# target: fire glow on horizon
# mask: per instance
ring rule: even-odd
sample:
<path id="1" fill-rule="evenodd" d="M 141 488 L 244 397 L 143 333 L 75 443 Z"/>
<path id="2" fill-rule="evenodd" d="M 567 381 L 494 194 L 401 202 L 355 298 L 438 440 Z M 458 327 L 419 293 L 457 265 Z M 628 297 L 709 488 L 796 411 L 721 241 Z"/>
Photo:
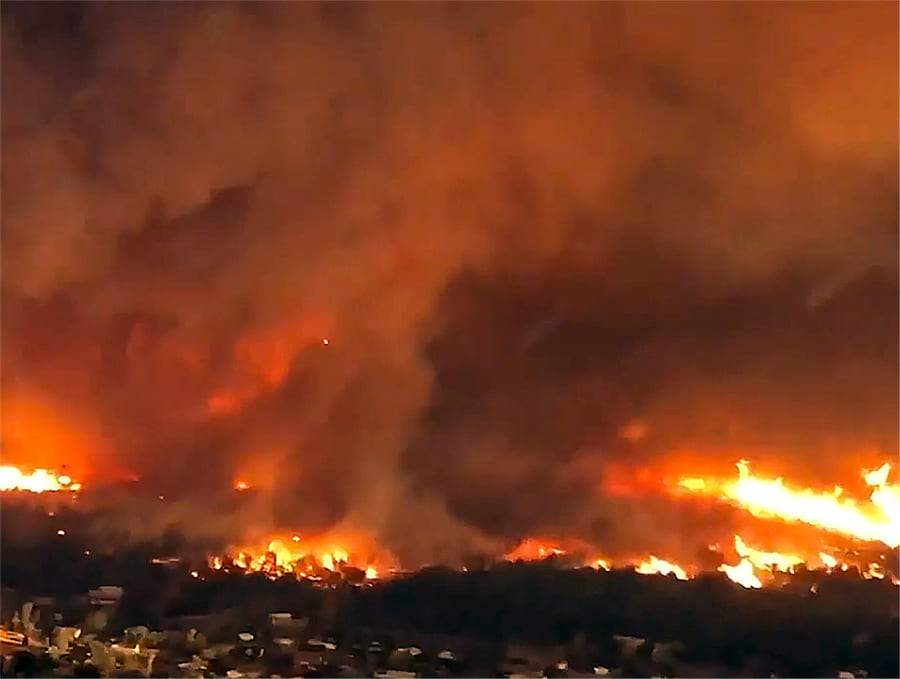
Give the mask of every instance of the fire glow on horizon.
<path id="1" fill-rule="evenodd" d="M 793 488 L 780 479 L 767 479 L 753 475 L 748 463 L 742 460 L 737 465 L 739 474 L 735 481 L 683 476 L 669 492 L 701 494 L 742 509 L 752 516 L 774 522 L 799 522 L 815 527 L 824 534 L 835 534 L 859 543 L 877 541 L 894 550 L 900 542 L 898 510 L 900 506 L 900 486 L 888 480 L 891 468 L 887 462 L 876 470 L 862 470 L 861 476 L 872 490 L 867 503 L 844 496 L 844 491 L 838 487 L 829 492 Z M 328 536 L 313 540 L 292 536 L 267 539 L 261 546 L 230 549 L 232 556 L 217 555 L 209 557 L 208 564 L 212 570 L 234 567 L 245 572 L 261 572 L 274 577 L 292 574 L 309 580 L 324 580 L 332 573 L 346 573 L 355 568 L 360 580 L 373 580 L 395 572 L 396 560 L 381 549 L 369 545 L 367 549 L 349 548 L 365 541 Z M 772 581 L 775 573 L 794 573 L 799 567 L 846 571 L 851 566 L 840 555 L 816 548 L 809 552 L 798 545 L 788 553 L 751 546 L 741 535 L 733 535 L 733 550 L 738 563 L 723 562 L 715 569 L 743 587 L 758 588 Z M 690 564 L 680 564 L 656 554 L 624 560 L 611 559 L 584 543 L 570 550 L 550 538 L 529 537 L 523 540 L 502 558 L 508 561 L 539 561 L 557 557 L 569 565 L 593 567 L 597 569 L 630 568 L 641 575 L 662 574 L 685 580 L 698 576 L 699 570 Z M 0 470 L 0 491 L 49 492 L 78 492 L 83 486 L 66 475 L 40 469 L 28 474 L 15 466 L 2 466 Z M 854 564 L 865 579 L 884 579 L 889 575 L 882 564 L 862 562 Z M 252 487 L 248 482 L 239 479 L 234 487 L 239 493 Z M 890 581 L 900 584 L 895 575 Z"/>
<path id="2" fill-rule="evenodd" d="M 674 490 L 710 496 L 721 502 L 733 505 L 758 518 L 774 521 L 799 522 L 860 542 L 876 541 L 894 549 L 900 544 L 900 486 L 888 482 L 891 467 L 889 462 L 874 470 L 863 470 L 860 475 L 872 490 L 868 503 L 843 497 L 843 490 L 838 487 L 831 492 L 791 489 L 781 478 L 772 480 L 754 476 L 747 461 L 737 462 L 738 480 L 724 481 L 699 477 L 682 477 Z M 798 548 L 796 553 L 768 551 L 751 546 L 739 535 L 734 535 L 734 550 L 739 560 L 737 564 L 722 563 L 717 570 L 744 587 L 759 588 L 777 572 L 792 573 L 799 567 L 847 570 L 850 566 L 834 555 L 821 551 L 801 555 L 804 550 Z M 688 579 L 697 573 L 692 569 L 653 555 L 641 560 L 632 560 L 616 566 L 631 566 L 640 574 L 671 574 L 680 579 Z M 507 560 L 533 560 L 566 555 L 566 551 L 551 542 L 543 542 L 527 539 L 506 556 Z M 884 567 L 877 563 L 859 565 L 863 578 L 885 579 Z M 608 571 L 614 564 L 613 560 L 595 555 L 586 564 Z M 895 576 L 891 581 L 900 584 Z"/>
<path id="3" fill-rule="evenodd" d="M 822 530 L 864 542 L 878 534 L 882 543 L 891 548 L 898 542 L 888 527 L 896 525 L 896 485 L 888 483 L 890 465 L 886 464 L 874 471 L 863 471 L 862 476 L 873 490 L 869 504 L 863 504 L 841 496 L 843 491 L 827 493 L 810 490 L 790 490 L 780 478 L 773 481 L 753 476 L 746 461 L 738 462 L 739 476 L 737 481 L 727 482 L 698 478 L 682 478 L 676 487 L 695 493 L 716 493 L 719 501 L 735 504 L 752 515 L 774 521 L 804 521 Z M 292 539 L 273 539 L 262 549 L 239 548 L 230 563 L 247 572 L 264 572 L 274 577 L 291 573 L 302 578 L 318 580 L 349 565 L 365 571 L 365 579 L 373 579 L 385 573 L 389 576 L 394 570 L 375 567 L 372 563 L 361 564 L 342 547 L 313 547 L 295 535 Z M 811 570 L 846 571 L 852 566 L 839 556 L 818 549 L 808 552 L 797 546 L 796 552 L 781 552 L 750 545 L 741 535 L 733 535 L 733 549 L 738 563 L 723 562 L 715 569 L 745 588 L 760 588 L 773 581 L 775 573 L 795 573 L 801 566 Z M 507 561 L 540 561 L 556 557 L 571 566 L 585 566 L 607 571 L 616 568 L 630 568 L 640 575 L 670 575 L 680 580 L 692 579 L 701 573 L 697 568 L 653 554 L 640 558 L 618 560 L 599 555 L 586 544 L 579 544 L 576 549 L 568 549 L 551 538 L 528 537 L 502 558 Z M 854 563 L 863 579 L 886 579 L 886 571 L 880 563 Z M 214 556 L 209 563 L 214 570 L 221 570 L 226 559 L 221 556 Z M 815 523 L 807 503 L 825 508 Z M 772 487 L 780 489 L 779 493 L 765 494 Z M 892 576 L 892 584 L 899 585 L 900 580 Z"/>
<path id="4" fill-rule="evenodd" d="M 73 480 L 70 476 L 43 469 L 37 469 L 29 474 L 14 466 L 0 466 L 0 491 L 26 491 L 36 493 L 59 491 L 76 492 L 82 489 L 82 483 Z"/>

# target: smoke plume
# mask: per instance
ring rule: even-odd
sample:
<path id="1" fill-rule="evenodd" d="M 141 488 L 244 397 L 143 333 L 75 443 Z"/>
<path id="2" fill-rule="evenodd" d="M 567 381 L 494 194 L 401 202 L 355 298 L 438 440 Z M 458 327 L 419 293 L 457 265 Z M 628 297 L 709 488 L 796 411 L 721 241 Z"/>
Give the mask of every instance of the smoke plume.
<path id="1" fill-rule="evenodd" d="M 845 476 L 867 455 L 896 455 L 898 398 L 898 8 L 890 3 L 481 5 L 459 4 L 4 4 L 2 35 L 2 454 L 6 463 L 73 468 L 93 482 L 134 475 L 171 493 L 213 496 L 242 478 L 269 493 L 273 524 L 313 530 L 348 524 L 369 532 L 414 563 L 530 534 L 553 533 L 600 541 L 693 525 L 695 519 L 661 508 L 657 522 L 608 490 L 610 469 L 648 467 L 670 458 L 725 471 L 741 456 L 812 481 Z"/>

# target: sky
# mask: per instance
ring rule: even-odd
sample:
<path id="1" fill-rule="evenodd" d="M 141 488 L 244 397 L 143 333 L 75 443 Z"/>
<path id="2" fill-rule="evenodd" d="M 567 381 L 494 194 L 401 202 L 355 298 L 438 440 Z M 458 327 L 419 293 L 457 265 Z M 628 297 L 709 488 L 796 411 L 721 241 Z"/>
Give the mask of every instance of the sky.
<path id="1" fill-rule="evenodd" d="M 274 523 L 321 531 L 335 525 L 361 527 L 412 561 L 528 534 L 565 534 L 608 543 L 646 532 L 693 530 L 695 517 L 613 493 L 614 480 L 638 470 L 731 471 L 738 458 L 811 483 L 847 478 L 864 462 L 898 457 L 898 7 L 892 3 L 329 4 L 295 3 L 150 4 L 2 3 L 2 318 L 2 454 L 4 463 L 69 468 L 91 481 L 135 476 L 168 492 L 211 497 L 244 478 L 267 493 Z"/>

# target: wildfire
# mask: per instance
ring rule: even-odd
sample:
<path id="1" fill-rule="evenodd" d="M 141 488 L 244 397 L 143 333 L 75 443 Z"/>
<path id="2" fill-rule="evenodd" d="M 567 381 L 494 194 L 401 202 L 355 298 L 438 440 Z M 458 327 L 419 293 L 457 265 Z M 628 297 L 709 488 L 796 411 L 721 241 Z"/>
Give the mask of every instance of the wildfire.
<path id="1" fill-rule="evenodd" d="M 706 482 L 701 478 L 685 478 L 680 480 L 679 485 L 688 490 L 697 492 L 702 491 L 706 488 Z"/>
<path id="2" fill-rule="evenodd" d="M 370 558 L 361 557 L 344 547 L 327 540 L 310 543 L 295 535 L 288 539 L 275 538 L 267 542 L 263 549 L 243 548 L 237 551 L 237 556 L 231 559 L 218 555 L 211 556 L 208 560 L 208 566 L 214 570 L 222 570 L 232 564 L 245 571 L 254 572 L 261 572 L 274 577 L 293 574 L 297 577 L 313 580 L 323 580 L 332 573 L 341 573 L 345 575 L 354 571 L 360 580 L 376 580 L 379 576 L 379 570 Z"/>
<path id="3" fill-rule="evenodd" d="M 688 571 L 678 564 L 651 555 L 645 560 L 627 560 L 618 563 L 609 558 L 594 556 L 586 559 L 583 564 L 598 570 L 610 571 L 614 568 L 633 567 L 637 573 L 648 575 L 652 574 L 673 575 L 677 578 L 683 580 L 689 579 Z M 511 552 L 503 558 L 508 561 L 537 561 L 547 559 L 554 556 L 571 555 L 572 553 L 561 548 L 550 542 L 531 538 L 524 540 Z M 578 545 L 577 553 L 590 551 L 585 545 Z"/>
<path id="4" fill-rule="evenodd" d="M 734 566 L 727 564 L 722 564 L 716 569 L 738 584 L 748 588 L 759 588 L 763 586 L 762 580 L 757 576 L 761 573 L 767 573 L 780 572 L 793 573 L 796 567 L 807 562 L 805 558 L 796 555 L 756 549 L 750 546 L 739 536 L 734 535 L 734 548 L 740 558 L 740 562 Z M 826 554 L 820 553 L 819 558 L 829 568 L 837 564 L 837 560 Z"/>
<path id="5" fill-rule="evenodd" d="M 810 489 L 798 490 L 787 487 L 781 478 L 772 480 L 753 476 L 747 461 L 737 463 L 739 478 L 735 481 L 720 483 L 698 478 L 682 478 L 678 483 L 679 487 L 690 492 L 708 494 L 741 508 L 760 518 L 773 518 L 800 522 L 863 541 L 879 541 L 893 548 L 900 546 L 900 485 L 887 483 L 890 465 L 886 463 L 877 470 L 863 472 L 862 476 L 868 485 L 873 488 L 868 503 L 862 503 L 842 497 L 843 491 L 839 486 L 831 492 L 818 492 Z"/>
<path id="6" fill-rule="evenodd" d="M 731 566 L 724 564 L 720 565 L 717 570 L 724 573 L 730 580 L 747 588 L 762 588 L 762 582 L 755 576 L 753 565 L 747 560 L 743 560 L 736 566 Z"/>
<path id="7" fill-rule="evenodd" d="M 734 538 L 734 543 L 735 549 L 740 557 L 757 568 L 775 570 L 783 572 L 792 572 L 795 567 L 801 564 L 805 563 L 805 559 L 799 556 L 774 552 L 769 552 L 758 550 L 748 546 L 737 534 Z"/>
<path id="8" fill-rule="evenodd" d="M 850 569 L 850 564 L 841 562 L 835 556 L 822 552 L 808 558 L 796 554 L 767 551 L 751 546 L 740 535 L 735 535 L 733 545 L 739 560 L 736 565 L 722 563 L 716 570 L 724 574 L 732 581 L 746 588 L 762 588 L 765 583 L 773 581 L 772 574 L 776 572 L 794 573 L 798 567 L 805 566 L 811 570 L 824 567 L 830 572 L 838 566 L 843 571 Z M 651 555 L 644 559 L 632 559 L 616 560 L 595 555 L 582 561 L 585 566 L 604 571 L 632 567 L 636 573 L 643 575 L 673 575 L 680 580 L 689 580 L 697 575 L 698 569 L 681 565 L 675 562 Z M 547 559 L 565 553 L 568 561 L 585 550 L 566 551 L 554 546 L 548 541 L 531 538 L 525 540 L 512 552 L 504 556 L 506 560 L 534 561 Z M 859 566 L 862 577 L 869 579 L 886 579 L 887 573 L 881 564 L 862 562 Z M 890 579 L 897 586 L 900 582 L 895 576 Z M 709 547 L 718 551 L 718 545 L 713 545 Z"/>
<path id="9" fill-rule="evenodd" d="M 870 579 L 876 578 L 877 579 L 884 579 L 885 575 L 884 570 L 879 564 L 873 563 L 869 565 L 867 570 L 863 573 L 863 577 Z"/>
<path id="10" fill-rule="evenodd" d="M 696 477 L 682 477 L 676 486 L 692 493 L 707 495 L 745 510 L 755 517 L 801 523 L 863 542 L 878 541 L 894 549 L 900 544 L 900 486 L 887 482 L 891 467 L 886 463 L 877 469 L 860 473 L 863 480 L 872 489 L 868 501 L 858 501 L 844 496 L 843 488 L 836 486 L 830 491 L 791 488 L 781 478 L 767 479 L 753 475 L 747 461 L 738 462 L 738 479 L 724 482 Z M 798 566 L 816 561 L 830 571 L 836 568 L 846 571 L 850 565 L 823 551 L 805 553 L 785 553 L 758 550 L 746 544 L 739 536 L 734 536 L 734 548 L 741 560 L 737 565 L 722 564 L 718 570 L 745 587 L 762 587 L 761 574 L 776 572 L 793 572 Z M 880 564 L 858 564 L 863 577 L 883 579 L 886 573 Z"/>
<path id="11" fill-rule="evenodd" d="M 379 579 L 379 571 L 371 558 L 362 560 L 348 549 L 334 545 L 335 540 L 320 540 L 313 544 L 294 534 L 291 538 L 270 540 L 262 550 L 244 549 L 237 551 L 235 557 L 211 556 L 207 563 L 211 569 L 221 571 L 233 566 L 245 572 L 261 572 L 273 577 L 288 575 L 315 581 L 328 581 L 331 574 L 339 573 L 345 577 L 355 577 L 355 584 Z M 824 552 L 808 559 L 798 555 L 764 550 L 751 546 L 739 536 L 734 535 L 734 547 L 739 560 L 735 566 L 724 562 L 715 569 L 745 588 L 761 588 L 774 580 L 772 574 L 776 572 L 794 573 L 798 566 L 814 563 L 817 569 L 824 567 L 830 572 L 838 566 L 843 571 L 850 569 L 849 565 Z M 583 565 L 599 571 L 629 568 L 642 575 L 672 575 L 681 581 L 697 577 L 698 569 L 652 555 L 644 559 L 631 558 L 618 561 L 603 557 L 587 556 L 583 546 L 567 551 L 546 540 L 528 538 L 503 558 L 514 561 L 539 561 L 562 555 L 567 555 L 567 564 L 577 553 Z M 863 562 L 859 567 L 861 577 L 868 579 L 886 579 L 889 574 L 881 564 Z M 900 586 L 900 580 L 891 575 L 891 583 Z M 394 574 L 397 570 L 387 567 L 387 572 Z"/>
<path id="12" fill-rule="evenodd" d="M 756 517 L 805 524 L 825 533 L 834 533 L 862 542 L 879 541 L 894 550 L 900 543 L 900 485 L 889 482 L 890 464 L 860 474 L 870 490 L 869 500 L 856 500 L 845 496 L 841 487 L 828 491 L 792 488 L 780 478 L 770 479 L 753 475 L 747 462 L 740 461 L 737 479 L 723 480 L 698 477 L 680 477 L 676 488 L 716 499 L 739 508 Z M 273 577 L 288 575 L 333 584 L 332 573 L 357 584 L 378 579 L 381 573 L 394 573 L 394 559 L 374 548 L 375 543 L 349 531 L 309 540 L 296 535 L 264 540 L 252 548 L 244 547 L 207 558 L 210 570 L 260 572 Z M 748 588 L 761 588 L 776 580 L 773 573 L 794 573 L 799 568 L 837 570 L 858 569 L 861 577 L 898 583 L 896 569 L 890 560 L 878 563 L 856 551 L 840 552 L 843 548 L 818 541 L 804 548 L 780 538 L 778 546 L 791 545 L 784 552 L 753 547 L 740 535 L 733 535 L 734 553 L 729 561 L 714 567 L 735 583 Z M 580 564 L 600 570 L 631 568 L 640 575 L 671 575 L 680 580 L 693 579 L 701 570 L 693 563 L 680 561 L 679 555 L 633 555 L 626 559 L 612 559 L 592 545 L 574 539 L 530 538 L 525 539 L 503 558 L 509 561 L 532 561 L 563 557 L 555 563 L 570 566 Z M 83 486 L 68 476 L 41 469 L 27 474 L 15 466 L 1 466 L 0 471 L 0 491 L 19 490 L 35 492 L 76 492 Z M 233 483 L 238 492 L 253 487 L 244 472 Z M 368 551 L 357 549 L 361 544 L 369 545 Z M 718 544 L 709 547 L 718 553 Z M 650 487 L 649 480 L 639 487 Z"/>
<path id="13" fill-rule="evenodd" d="M 681 567 L 676 564 L 663 560 L 651 555 L 648 560 L 640 562 L 635 569 L 637 573 L 644 574 L 659 574 L 666 575 L 673 574 L 678 580 L 688 580 L 687 572 Z"/>
<path id="14" fill-rule="evenodd" d="M 834 557 L 823 552 L 819 552 L 819 557 L 822 562 L 827 568 L 831 569 L 838 565 L 837 559 L 834 558 Z"/>
<path id="15" fill-rule="evenodd" d="M 511 552 L 504 557 L 509 561 L 530 561 L 541 560 L 553 556 L 561 556 L 566 554 L 566 551 L 557 546 L 542 542 L 536 539 L 530 538 L 524 540 Z"/>
<path id="16" fill-rule="evenodd" d="M 13 466 L 0 466 L 0 491 L 11 491 L 15 490 L 39 493 L 44 492 L 60 491 L 77 492 L 82 488 L 82 484 L 74 481 L 70 476 L 64 474 L 60 475 L 48 470 L 38 469 L 28 474 Z"/>

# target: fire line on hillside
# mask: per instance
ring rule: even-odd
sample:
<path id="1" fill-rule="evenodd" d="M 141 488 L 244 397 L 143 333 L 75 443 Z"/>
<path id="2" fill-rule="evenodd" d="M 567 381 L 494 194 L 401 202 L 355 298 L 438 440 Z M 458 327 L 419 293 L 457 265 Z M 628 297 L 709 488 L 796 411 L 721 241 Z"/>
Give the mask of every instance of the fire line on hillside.
<path id="1" fill-rule="evenodd" d="M 801 568 L 830 571 L 856 569 L 863 578 L 887 578 L 900 585 L 900 576 L 884 564 L 884 554 L 868 561 L 858 553 L 827 546 L 829 534 L 860 545 L 876 543 L 894 551 L 900 542 L 900 485 L 888 481 L 891 468 L 889 462 L 874 470 L 865 470 L 860 474 L 872 492 L 866 502 L 845 496 L 841 487 L 828 492 L 792 488 L 781 479 L 767 479 L 753 475 L 748 461 L 737 462 L 738 478 L 729 480 L 684 476 L 665 490 L 674 497 L 700 495 L 737 507 L 752 516 L 777 524 L 803 523 L 817 530 L 822 535 L 817 545 L 797 545 L 789 552 L 766 550 L 738 534 L 731 536 L 733 558 L 724 560 L 715 569 L 743 587 L 759 588 L 776 582 L 778 573 L 790 574 Z M 270 537 L 257 546 L 236 545 L 225 553 L 209 555 L 206 566 L 213 571 L 260 573 L 273 577 L 291 576 L 324 583 L 336 575 L 361 584 L 400 573 L 399 564 L 385 549 L 369 546 L 360 550 L 347 547 L 357 541 L 327 535 L 313 539 L 296 535 Z M 619 560 L 603 554 L 601 549 L 583 542 L 571 549 L 551 537 L 523 539 L 518 546 L 501 558 L 507 561 L 533 561 L 554 559 L 569 567 L 591 567 L 604 570 L 631 568 L 639 574 L 662 574 L 685 580 L 704 572 L 692 563 L 679 563 L 656 553 Z M 0 491 L 42 493 L 71 493 L 81 490 L 83 484 L 45 469 L 28 473 L 10 466 L 0 468 Z M 234 488 L 239 493 L 252 488 L 246 481 L 237 481 Z M 710 545 L 710 552 L 725 553 L 716 545 Z"/>

